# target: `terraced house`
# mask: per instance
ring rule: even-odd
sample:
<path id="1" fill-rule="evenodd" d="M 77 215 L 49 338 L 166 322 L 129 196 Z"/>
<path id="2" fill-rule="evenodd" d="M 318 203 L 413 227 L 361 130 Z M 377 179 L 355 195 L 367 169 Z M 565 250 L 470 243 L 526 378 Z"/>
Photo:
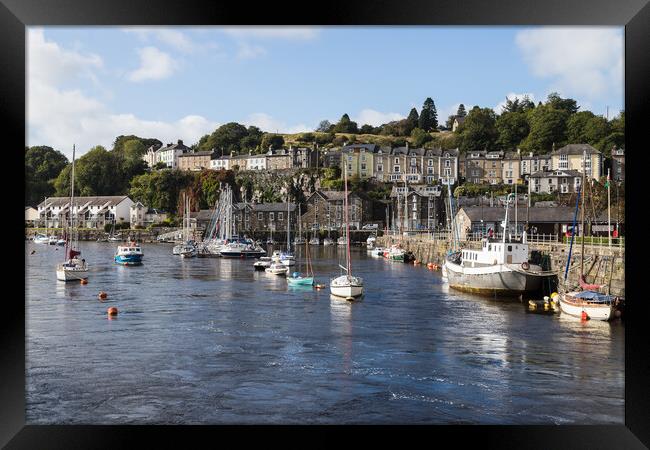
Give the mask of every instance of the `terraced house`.
<path id="1" fill-rule="evenodd" d="M 373 171 L 374 167 L 374 157 L 380 147 L 375 144 L 359 144 L 353 145 L 344 146 L 341 151 L 341 170 L 343 174 L 347 165 L 347 173 L 348 177 L 358 176 L 361 180 L 372 178 L 374 175 Z"/>
<path id="2" fill-rule="evenodd" d="M 437 182 L 444 184 L 456 182 L 458 171 L 458 150 L 427 149 L 421 148 L 411 148 L 407 145 L 403 147 L 390 148 L 386 147 L 380 147 L 374 157 L 375 163 L 374 177 L 379 181 L 386 182 L 404 182 L 433 184 Z"/>
<path id="3" fill-rule="evenodd" d="M 392 205 L 392 228 L 397 230 L 402 229 L 414 230 L 425 229 L 435 230 L 443 226 L 445 217 L 445 207 L 444 202 L 441 198 L 442 189 L 440 184 L 434 186 L 421 184 L 419 185 L 393 186 L 390 196 Z"/>
<path id="4" fill-rule="evenodd" d="M 95 196 L 93 197 L 75 197 L 73 207 L 70 209 L 70 197 L 52 197 L 48 198 L 37 206 L 39 215 L 38 226 L 42 227 L 59 228 L 65 227 L 69 223 L 71 210 L 76 227 L 102 229 L 106 223 L 121 223 L 130 221 L 130 209 L 134 202 L 127 196 Z"/>
<path id="5" fill-rule="evenodd" d="M 345 195 L 344 191 L 337 191 L 321 190 L 313 193 L 306 201 L 306 210 L 303 214 L 301 219 L 303 224 L 306 229 L 317 229 L 322 230 L 333 229 L 339 229 L 344 226 L 344 203 Z M 350 226 L 359 229 L 366 223 L 372 221 L 373 205 L 372 201 L 364 192 L 348 192 L 349 216 Z"/>
<path id="6" fill-rule="evenodd" d="M 584 163 L 586 176 L 595 179 L 599 179 L 603 174 L 603 154 L 589 144 L 569 144 L 551 153 L 552 161 L 552 170 L 573 170 L 583 173 L 583 155 L 587 155 Z"/>
<path id="7" fill-rule="evenodd" d="M 501 184 L 503 179 L 503 162 L 504 152 L 500 151 L 472 151 L 461 156 L 460 167 L 460 175 L 465 178 L 466 182 L 477 184 L 483 183 L 494 184 Z"/>

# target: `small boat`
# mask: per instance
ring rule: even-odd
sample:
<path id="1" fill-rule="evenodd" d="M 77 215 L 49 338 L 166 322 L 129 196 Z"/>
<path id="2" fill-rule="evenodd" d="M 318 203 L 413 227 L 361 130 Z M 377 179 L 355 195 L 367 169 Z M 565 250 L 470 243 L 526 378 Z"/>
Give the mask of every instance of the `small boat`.
<path id="1" fill-rule="evenodd" d="M 577 291 L 560 294 L 559 299 L 560 309 L 562 313 L 577 317 L 604 321 L 608 321 L 613 318 L 615 309 L 614 298 L 612 295 L 603 294 L 595 291 Z M 582 316 L 586 313 L 586 317 Z"/>
<path id="2" fill-rule="evenodd" d="M 347 165 L 344 166 L 344 183 L 345 189 L 344 204 L 346 231 L 345 236 L 345 245 L 347 246 L 346 257 L 347 267 L 338 266 L 347 273 L 331 280 L 330 285 L 330 290 L 331 294 L 337 297 L 341 297 L 347 300 L 351 300 L 362 295 L 364 290 L 363 279 L 352 275 L 350 251 L 349 236 L 348 202 L 347 179 Z M 341 238 L 338 239 L 340 243 Z"/>
<path id="3" fill-rule="evenodd" d="M 64 239 L 59 239 L 56 241 L 56 245 L 60 246 L 64 246 L 66 242 Z"/>
<path id="4" fill-rule="evenodd" d="M 306 240 L 304 238 L 300 237 L 299 237 L 294 239 L 294 245 L 302 245 L 306 244 Z"/>
<path id="5" fill-rule="evenodd" d="M 405 256 L 406 254 L 405 250 L 396 245 L 389 248 L 389 249 L 385 250 L 383 256 L 387 259 L 392 261 L 405 262 Z"/>
<path id="6" fill-rule="evenodd" d="M 318 237 L 314 237 L 309 240 L 309 245 L 320 245 L 320 239 Z"/>
<path id="7" fill-rule="evenodd" d="M 347 241 L 345 237 L 342 236 L 337 239 L 337 245 L 340 246 L 345 246 L 347 245 Z"/>
<path id="8" fill-rule="evenodd" d="M 327 246 L 335 244 L 334 243 L 333 239 L 332 239 L 328 237 L 323 239 L 323 246 Z"/>
<path id="9" fill-rule="evenodd" d="M 75 146 L 73 145 L 71 180 L 71 193 L 69 205 L 70 210 L 68 227 L 69 233 L 64 233 L 65 243 L 64 262 L 56 266 L 56 276 L 58 281 L 65 281 L 86 280 L 88 277 L 88 268 L 85 259 L 79 259 L 81 252 L 78 248 L 78 233 L 74 221 L 74 196 L 75 164 Z"/>
<path id="10" fill-rule="evenodd" d="M 220 256 L 228 258 L 257 258 L 266 255 L 266 251 L 249 239 L 240 239 L 238 240 L 227 244 L 220 250 Z"/>
<path id="11" fill-rule="evenodd" d="M 287 279 L 289 286 L 314 286 L 314 279 L 313 268 L 311 264 L 311 260 L 309 250 L 309 246 L 307 246 L 305 252 L 306 252 L 307 266 L 307 272 L 306 276 L 302 276 L 300 273 L 296 272 L 293 273 L 292 277 L 287 277 Z"/>
<path id="12" fill-rule="evenodd" d="M 295 257 L 293 254 L 287 253 L 281 253 L 280 256 L 280 263 L 286 266 L 293 266 L 296 264 Z"/>
<path id="13" fill-rule="evenodd" d="M 55 236 L 53 235 L 49 237 L 48 240 L 49 245 L 57 245 L 57 241 L 60 240 Z M 64 243 L 65 245 L 65 240 Z"/>
<path id="14" fill-rule="evenodd" d="M 375 247 L 376 241 L 376 236 L 369 236 L 366 241 L 366 245 L 368 249 L 372 249 Z"/>
<path id="15" fill-rule="evenodd" d="M 384 254 L 387 250 L 385 248 L 381 247 L 374 247 L 376 248 L 372 248 L 369 253 L 373 257 L 379 258 L 383 258 L 384 256 Z"/>
<path id="16" fill-rule="evenodd" d="M 110 236 L 108 239 L 108 241 L 113 242 L 120 242 L 122 239 L 117 236 Z"/>
<path id="17" fill-rule="evenodd" d="M 265 267 L 265 272 L 271 274 L 282 276 L 286 276 L 289 272 L 289 267 L 288 267 L 281 263 L 276 262 L 272 262 L 270 266 L 266 268 Z"/>
<path id="18" fill-rule="evenodd" d="M 198 250 L 196 246 L 197 245 L 187 244 L 186 244 L 181 247 L 179 251 L 179 255 L 183 258 L 189 258 L 196 257 L 198 254 Z"/>
<path id="19" fill-rule="evenodd" d="M 276 243 L 276 241 L 271 238 L 268 238 L 266 241 L 266 245 L 275 245 Z"/>
<path id="20" fill-rule="evenodd" d="M 134 241 L 129 241 L 127 246 L 118 246 L 114 259 L 116 263 L 124 265 L 141 265 L 143 256 L 142 248 Z"/>
<path id="21" fill-rule="evenodd" d="M 34 243 L 41 244 L 48 244 L 49 242 L 49 237 L 45 235 L 41 234 L 36 234 L 33 239 Z"/>
<path id="22" fill-rule="evenodd" d="M 260 257 L 253 265 L 254 269 L 259 271 L 263 271 L 267 268 L 270 267 L 273 261 L 272 261 L 271 257 Z"/>

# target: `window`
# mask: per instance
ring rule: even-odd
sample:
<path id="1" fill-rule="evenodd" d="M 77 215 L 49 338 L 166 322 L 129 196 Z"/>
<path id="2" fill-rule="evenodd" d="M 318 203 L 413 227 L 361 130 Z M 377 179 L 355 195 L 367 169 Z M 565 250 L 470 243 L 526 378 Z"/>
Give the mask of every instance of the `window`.
<path id="1" fill-rule="evenodd" d="M 281 221 L 283 220 L 283 214 L 284 213 L 280 212 L 278 214 L 278 220 Z"/>
<path id="2" fill-rule="evenodd" d="M 377 166 L 377 170 L 378 172 L 382 172 L 383 170 L 383 164 L 382 166 L 381 164 Z"/>
<path id="3" fill-rule="evenodd" d="M 395 158 L 394 161 L 395 164 L 399 164 L 399 158 Z"/>
<path id="4" fill-rule="evenodd" d="M 352 171 L 352 166 L 350 163 L 348 166 L 348 170 L 351 171 Z"/>
<path id="5" fill-rule="evenodd" d="M 428 166 L 431 167 L 433 166 L 433 161 L 432 159 L 428 159 Z"/>
<path id="6" fill-rule="evenodd" d="M 271 211 L 269 214 L 269 219 L 270 221 L 274 221 L 275 220 L 274 215 L 273 211 L 272 213 Z"/>
<path id="7" fill-rule="evenodd" d="M 449 160 L 445 160 L 445 167 L 450 167 L 450 162 Z"/>
<path id="8" fill-rule="evenodd" d="M 512 251 L 512 247 L 510 244 L 507 248 L 509 253 L 510 252 Z"/>
<path id="9" fill-rule="evenodd" d="M 411 162 L 410 160 L 411 166 L 415 166 L 417 161 L 416 162 L 416 158 L 411 158 Z"/>
<path id="10" fill-rule="evenodd" d="M 361 170 L 366 170 L 366 165 L 367 164 L 363 163 L 361 165 Z"/>
<path id="11" fill-rule="evenodd" d="M 416 174 L 417 172 L 417 167 L 411 167 L 411 174 Z"/>
<path id="12" fill-rule="evenodd" d="M 433 167 L 428 167 L 427 169 L 427 173 L 429 174 L 433 174 Z"/>
<path id="13" fill-rule="evenodd" d="M 394 171 L 395 173 L 399 173 L 400 171 L 400 166 L 394 166 Z"/>

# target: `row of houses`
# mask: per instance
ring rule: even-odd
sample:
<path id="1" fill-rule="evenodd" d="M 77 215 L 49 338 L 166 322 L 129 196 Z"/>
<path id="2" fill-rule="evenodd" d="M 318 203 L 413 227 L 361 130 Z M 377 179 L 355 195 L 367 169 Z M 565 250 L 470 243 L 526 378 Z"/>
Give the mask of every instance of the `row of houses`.
<path id="1" fill-rule="evenodd" d="M 292 146 L 287 149 L 275 149 L 269 148 L 267 152 L 260 154 L 252 154 L 236 155 L 233 151 L 228 155 L 224 155 L 215 150 L 194 152 L 188 147 L 184 145 L 181 139 L 176 144 L 170 143 L 160 148 L 150 147 L 143 156 L 143 160 L 152 168 L 162 162 L 166 168 L 183 170 L 196 171 L 207 169 L 219 170 L 224 169 L 228 170 L 232 169 L 258 171 L 291 169 L 316 167 L 319 159 L 319 149 L 302 147 L 295 148 Z"/>
<path id="2" fill-rule="evenodd" d="M 94 196 L 90 197 L 77 197 L 71 209 L 69 197 L 52 197 L 46 199 L 35 208 L 31 207 L 25 207 L 25 220 L 28 225 L 37 227 L 60 228 L 69 223 L 72 214 L 76 226 L 94 229 L 103 229 L 106 224 L 115 224 L 130 223 L 131 227 L 145 227 L 149 225 L 163 222 L 169 215 L 165 212 L 147 207 L 140 202 L 134 202 L 127 196 Z"/>

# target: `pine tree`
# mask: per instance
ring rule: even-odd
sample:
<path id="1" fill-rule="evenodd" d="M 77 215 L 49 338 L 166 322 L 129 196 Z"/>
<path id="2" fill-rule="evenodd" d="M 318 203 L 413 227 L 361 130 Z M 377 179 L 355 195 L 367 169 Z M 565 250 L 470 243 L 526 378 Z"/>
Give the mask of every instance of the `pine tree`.
<path id="1" fill-rule="evenodd" d="M 416 128 L 418 127 L 419 121 L 419 116 L 416 108 L 412 108 L 406 120 L 407 124 L 407 128 L 405 131 L 405 135 L 410 135 L 411 131 Z"/>
<path id="2" fill-rule="evenodd" d="M 464 117 L 468 114 L 467 113 L 465 109 L 464 104 L 460 104 L 457 111 L 456 116 L 460 117 Z"/>
<path id="3" fill-rule="evenodd" d="M 430 98 L 427 98 L 424 102 L 420 116 L 418 127 L 424 131 L 428 132 L 437 130 L 438 125 L 437 116 L 437 112 L 434 101 Z"/>

